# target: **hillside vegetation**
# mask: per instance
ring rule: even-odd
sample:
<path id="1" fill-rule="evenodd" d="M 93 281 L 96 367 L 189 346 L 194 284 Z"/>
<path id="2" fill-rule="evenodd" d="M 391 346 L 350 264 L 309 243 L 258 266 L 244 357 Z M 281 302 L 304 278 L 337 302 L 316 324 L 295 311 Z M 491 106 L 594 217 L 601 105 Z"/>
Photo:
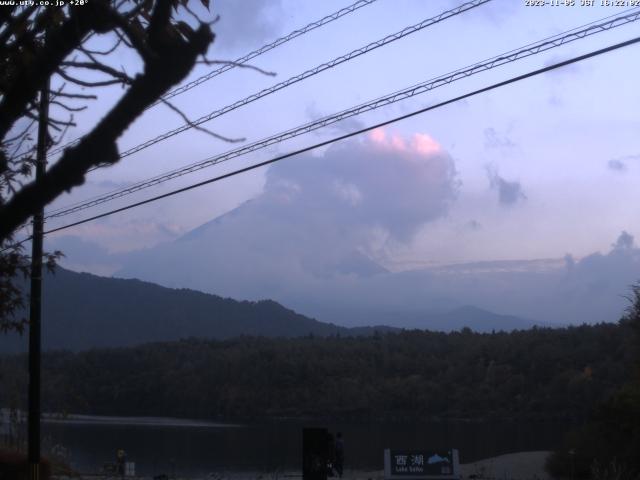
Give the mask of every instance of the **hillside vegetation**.
<path id="1" fill-rule="evenodd" d="M 126 348 L 93 350 L 78 353 L 54 352 L 43 356 L 43 411 L 120 415 L 143 415 L 197 418 L 296 417 L 310 416 L 358 419 L 379 418 L 463 418 L 512 417 L 585 419 L 594 406 L 613 395 L 628 379 L 631 350 L 627 325 L 604 324 L 558 329 L 534 329 L 507 333 L 479 334 L 467 329 L 447 334 L 415 330 L 362 337 L 308 337 L 289 339 L 245 337 L 223 341 L 187 340 Z M 25 405 L 26 381 L 26 359 L 24 355 L 0 357 L 0 406 Z"/>
<path id="2" fill-rule="evenodd" d="M 354 327 L 350 328 L 316 320 L 300 314 L 272 300 L 241 301 L 187 289 L 175 289 L 133 279 L 109 278 L 57 268 L 55 275 L 47 274 L 44 279 L 43 298 L 42 342 L 44 350 L 61 349 L 76 351 L 98 348 L 132 346 L 150 342 L 167 342 L 192 337 L 222 340 L 245 335 L 268 337 L 299 337 L 311 334 L 319 336 L 342 335 L 370 335 L 375 331 L 398 331 L 398 328 L 380 326 Z M 479 331 L 506 330 L 529 327 L 534 323 L 511 315 L 502 315 L 468 306 L 441 313 L 428 312 L 414 315 L 409 321 L 412 325 L 435 330 L 455 330 L 467 326 Z M 16 332 L 0 336 L 0 353 L 19 353 L 27 350 L 27 335 L 20 337 Z"/>

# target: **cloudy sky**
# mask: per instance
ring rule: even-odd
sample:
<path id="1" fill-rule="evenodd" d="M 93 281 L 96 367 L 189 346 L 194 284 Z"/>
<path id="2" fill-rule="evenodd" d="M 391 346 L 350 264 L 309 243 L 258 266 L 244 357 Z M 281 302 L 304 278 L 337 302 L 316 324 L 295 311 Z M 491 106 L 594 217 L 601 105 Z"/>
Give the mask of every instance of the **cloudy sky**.
<path id="1" fill-rule="evenodd" d="M 61 232 L 48 240 L 50 246 L 64 248 L 69 266 L 99 273 L 113 273 L 126 265 L 100 265 L 99 254 L 121 254 L 162 245 L 252 200 L 257 230 L 260 216 L 273 223 L 293 218 L 333 250 L 358 251 L 394 272 L 426 266 L 497 260 L 561 259 L 568 253 L 577 260 L 596 252 L 607 253 L 622 231 L 639 238 L 640 190 L 640 116 L 638 46 L 633 46 L 455 103 L 298 157 L 136 209 Z M 622 7 L 528 7 L 521 0 L 495 0 L 290 87 L 207 123 L 206 127 L 225 136 L 243 138 L 248 143 L 474 63 L 623 11 Z M 249 69 L 234 69 L 174 99 L 176 105 L 194 119 L 322 63 L 458 5 L 463 1 L 379 0 L 368 6 L 254 59 L 251 64 L 277 74 L 274 78 Z M 51 228 L 190 184 L 431 105 L 492 83 L 636 36 L 640 23 L 636 22 L 460 81 L 404 101 L 153 188 L 91 210 L 49 222 Z M 248 0 L 216 0 L 214 13 L 220 15 L 209 57 L 230 61 L 276 38 L 348 5 L 348 1 Z M 118 165 L 91 173 L 86 184 L 57 200 L 52 207 L 62 207 L 238 147 L 191 130 L 122 160 Z M 143 115 L 120 141 L 122 151 L 184 123 L 180 117 L 161 104 Z M 78 127 L 68 138 L 82 134 L 121 94 L 119 87 L 105 89 L 90 110 L 78 117 Z M 121 51 L 113 61 L 133 73 L 138 66 L 133 55 Z M 190 76 L 194 79 L 212 69 L 201 64 Z"/>

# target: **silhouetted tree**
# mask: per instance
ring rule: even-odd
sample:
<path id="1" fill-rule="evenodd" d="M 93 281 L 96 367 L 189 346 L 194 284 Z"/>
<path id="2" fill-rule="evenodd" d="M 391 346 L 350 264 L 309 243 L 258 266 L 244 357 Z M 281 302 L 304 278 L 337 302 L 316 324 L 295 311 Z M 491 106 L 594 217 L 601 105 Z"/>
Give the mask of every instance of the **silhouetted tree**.
<path id="1" fill-rule="evenodd" d="M 569 477 L 572 473 L 579 478 L 595 477 L 604 478 L 615 478 L 620 480 L 635 479 L 640 475 L 640 393 L 640 283 L 631 287 L 632 294 L 628 297 L 630 304 L 619 325 L 625 333 L 632 360 L 631 365 L 627 365 L 627 371 L 632 370 L 632 374 L 628 376 L 627 382 L 606 400 L 595 407 L 589 421 L 579 430 L 570 433 L 564 443 L 563 447 L 555 452 L 549 459 L 547 469 L 556 476 Z"/>
<path id="2" fill-rule="evenodd" d="M 76 353 L 48 353 L 44 360 L 47 382 L 43 387 L 43 403 L 48 410 L 98 414 L 176 416 L 211 418 L 223 417 L 328 416 L 349 419 L 390 418 L 423 419 L 434 418 L 511 418 L 584 420 L 589 411 L 608 398 L 624 384 L 623 376 L 609 376 L 610 372 L 622 371 L 625 360 L 624 342 L 629 330 L 615 323 L 559 329 L 543 329 L 493 334 L 410 331 L 373 337 L 325 336 L 286 338 L 241 337 L 223 341 L 199 340 L 147 344 L 131 348 L 98 349 Z M 0 357 L 0 378 L 15 379 L 23 356 Z M 536 367 L 548 353 L 553 355 L 554 367 L 539 377 Z M 0 389 L 0 404 L 9 403 Z M 161 312 L 151 312 L 156 318 L 161 319 Z"/>
<path id="3" fill-rule="evenodd" d="M 210 62 L 204 57 L 214 37 L 210 23 L 203 22 L 192 10 L 187 0 L 141 0 L 133 2 L 106 0 L 79 0 L 78 5 L 61 7 L 30 5 L 0 7 L 0 330 L 20 328 L 25 324 L 14 316 L 23 304 L 21 293 L 12 280 L 27 269 L 28 259 L 20 245 L 14 243 L 15 234 L 33 214 L 64 192 L 82 184 L 89 169 L 113 164 L 120 159 L 116 141 L 144 110 L 159 100 L 163 94 L 186 77 L 198 60 Z M 73 113 L 84 109 L 96 96 L 90 89 L 120 84 L 125 91 L 101 119 L 81 139 L 64 150 L 59 158 L 37 182 L 32 175 L 35 151 L 32 133 L 38 122 L 38 100 L 41 90 L 49 79 L 52 86 L 48 97 L 53 111 L 48 120 L 47 147 L 59 144 L 68 128 L 74 125 Z M 114 66 L 114 51 L 131 49 L 141 61 L 140 72 L 132 76 L 121 67 Z M 104 40 L 99 48 L 92 41 L 97 38 Z M 208 0 L 201 0 L 202 5 L 208 9 Z M 188 121 L 183 113 L 169 105 Z"/>

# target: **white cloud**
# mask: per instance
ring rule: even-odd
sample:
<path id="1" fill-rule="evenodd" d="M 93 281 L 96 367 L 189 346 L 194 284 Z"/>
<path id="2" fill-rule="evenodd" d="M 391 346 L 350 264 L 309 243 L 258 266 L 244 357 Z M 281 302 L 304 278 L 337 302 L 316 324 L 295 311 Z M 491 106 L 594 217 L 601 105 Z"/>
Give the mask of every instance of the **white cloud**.
<path id="1" fill-rule="evenodd" d="M 232 211 L 190 232 L 176 241 L 130 255 L 120 274 L 160 282 L 171 286 L 190 287 L 238 298 L 275 298 L 282 301 L 296 291 L 305 296 L 317 286 L 340 278 L 348 282 L 386 272 L 375 260 L 376 252 L 388 242 L 409 242 L 421 226 L 446 214 L 456 195 L 458 184 L 453 159 L 430 137 L 422 134 L 407 138 L 379 131 L 370 137 L 335 144 L 318 157 L 310 155 L 288 160 L 271 167 L 267 174 L 263 193 Z"/>
<path id="2" fill-rule="evenodd" d="M 506 206 L 510 206 L 522 201 L 526 200 L 526 196 L 519 181 L 508 181 L 499 175 L 496 168 L 488 165 L 487 170 L 487 174 L 489 178 L 490 188 L 498 192 L 498 199 L 500 204 Z"/>
<path id="3" fill-rule="evenodd" d="M 632 161 L 640 159 L 640 155 L 629 155 L 621 157 L 610 159 L 607 163 L 608 169 L 618 172 L 623 173 L 628 171 L 628 167 L 627 163 L 630 159 Z"/>
<path id="4" fill-rule="evenodd" d="M 291 192 L 290 188 L 282 186 L 293 184 L 298 186 L 288 211 L 281 211 L 276 215 L 286 215 L 291 218 L 302 218 L 309 212 L 326 220 L 323 228 L 364 230 L 369 231 L 378 227 L 384 229 L 395 240 L 408 241 L 422 225 L 445 214 L 450 204 L 455 198 L 458 186 L 454 162 L 435 140 L 425 134 L 417 134 L 408 139 L 379 129 L 361 141 L 354 140 L 332 145 L 321 158 L 309 156 L 275 165 L 268 172 L 264 196 L 255 200 L 266 204 Z"/>
<path id="5" fill-rule="evenodd" d="M 517 145 L 511 140 L 507 134 L 501 134 L 497 132 L 495 128 L 489 127 L 484 130 L 485 144 L 485 148 L 489 149 L 502 148 L 513 148 Z"/>

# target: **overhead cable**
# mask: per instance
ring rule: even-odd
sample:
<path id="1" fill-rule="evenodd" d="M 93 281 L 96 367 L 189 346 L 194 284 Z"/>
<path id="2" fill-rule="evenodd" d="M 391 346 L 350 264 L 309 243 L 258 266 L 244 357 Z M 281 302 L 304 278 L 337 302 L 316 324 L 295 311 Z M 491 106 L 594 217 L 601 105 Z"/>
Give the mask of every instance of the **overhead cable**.
<path id="1" fill-rule="evenodd" d="M 253 165 L 249 166 L 203 181 L 116 209 L 56 228 L 48 230 L 44 233 L 49 234 L 63 230 L 147 204 L 234 176 L 252 170 L 275 163 L 282 160 L 365 133 L 432 110 L 496 89 L 572 64 L 629 46 L 640 42 L 640 37 L 636 37 L 630 40 L 612 45 L 592 52 L 547 66 L 473 91 L 456 97 L 377 124 L 299 149 Z"/>
<path id="2" fill-rule="evenodd" d="M 436 16 L 424 20 L 414 25 L 405 28 L 400 31 L 347 53 L 274 85 L 212 112 L 186 124 L 157 136 L 120 153 L 119 157 L 124 158 L 178 134 L 200 125 L 285 88 L 372 51 L 376 49 L 405 37 L 491 1 L 492 0 L 472 0 L 452 9 L 443 12 Z"/>
<path id="3" fill-rule="evenodd" d="M 243 66 L 249 61 L 298 37 L 356 11 L 363 7 L 373 4 L 379 0 L 359 0 L 354 3 L 296 30 L 265 45 L 235 60 L 225 64 L 198 78 L 167 93 L 160 98 L 166 100 L 181 94 L 203 83 L 236 67 Z M 49 154 L 54 155 L 73 145 L 77 144 L 83 138 L 80 137 L 50 151 Z M 158 100 L 147 108 L 151 108 L 161 103 L 163 100 Z"/>
<path id="4" fill-rule="evenodd" d="M 640 19 L 640 8 L 633 12 L 617 16 L 607 21 L 597 23 L 593 22 L 588 26 L 578 27 L 569 31 L 525 46 L 437 77 L 376 99 L 353 107 L 246 145 L 134 184 L 125 188 L 120 189 L 51 211 L 44 218 L 62 217 L 136 192 L 194 172 L 273 145 L 281 142 L 313 131 L 366 112 L 371 111 L 426 92 L 472 75 L 546 51 L 574 41 L 636 21 Z"/>
<path id="5" fill-rule="evenodd" d="M 292 32 L 237 59 L 214 70 L 209 73 L 198 78 L 165 94 L 163 98 L 168 99 L 183 93 L 237 66 L 241 66 L 250 60 L 317 28 L 332 22 L 365 6 L 372 4 L 378 0 L 360 0 L 352 4 L 305 26 Z M 157 101 L 152 106 L 158 105 L 162 101 Z"/>

